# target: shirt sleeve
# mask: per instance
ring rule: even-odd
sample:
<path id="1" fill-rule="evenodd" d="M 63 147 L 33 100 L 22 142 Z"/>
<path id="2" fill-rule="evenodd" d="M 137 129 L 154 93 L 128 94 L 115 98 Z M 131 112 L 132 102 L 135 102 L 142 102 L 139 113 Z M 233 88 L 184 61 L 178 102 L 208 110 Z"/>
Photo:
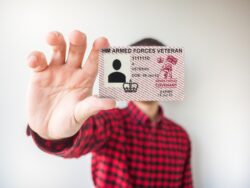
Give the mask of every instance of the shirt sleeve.
<path id="1" fill-rule="evenodd" d="M 84 123 L 81 128 L 74 136 L 67 138 L 59 140 L 46 140 L 42 138 L 36 133 L 28 126 L 27 129 L 27 136 L 31 135 L 36 145 L 43 151 L 47 153 L 60 156 L 66 158 L 77 158 L 83 155 L 93 151 L 97 151 L 103 147 L 106 142 L 110 137 L 111 132 L 113 127 L 116 123 L 115 119 L 112 119 L 114 113 L 106 111 L 100 111 L 99 113 L 88 118 Z"/>
<path id="2" fill-rule="evenodd" d="M 192 172 L 191 167 L 191 143 L 188 137 L 188 143 L 187 156 L 185 165 L 184 170 L 183 186 L 181 187 L 186 188 L 193 188 Z"/>

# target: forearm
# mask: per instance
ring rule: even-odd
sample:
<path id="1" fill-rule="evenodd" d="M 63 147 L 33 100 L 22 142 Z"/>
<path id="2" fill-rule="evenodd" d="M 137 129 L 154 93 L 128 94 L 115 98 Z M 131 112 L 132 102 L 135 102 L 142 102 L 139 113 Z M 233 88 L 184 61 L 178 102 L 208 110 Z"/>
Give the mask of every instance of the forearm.
<path id="1" fill-rule="evenodd" d="M 27 134 L 28 136 L 32 136 L 33 140 L 38 147 L 40 149 L 45 152 L 49 154 L 60 156 L 66 158 L 72 158 L 77 156 L 72 155 L 70 151 L 70 150 L 74 149 L 74 143 L 78 136 L 79 132 L 73 136 L 71 137 L 66 138 L 57 140 L 50 140 L 42 138 L 42 137 L 35 132 L 28 126 L 27 129 Z"/>
<path id="2" fill-rule="evenodd" d="M 31 135 L 37 146 L 43 151 L 47 153 L 59 156 L 66 158 L 77 158 L 81 156 L 90 152 L 99 150 L 109 138 L 111 133 L 112 126 L 110 124 L 106 114 L 108 112 L 101 112 L 96 115 L 89 117 L 84 123 L 78 132 L 74 135 L 70 137 L 64 139 L 56 140 L 48 140 L 41 137 L 33 131 L 28 127 L 27 130 L 28 135 Z"/>

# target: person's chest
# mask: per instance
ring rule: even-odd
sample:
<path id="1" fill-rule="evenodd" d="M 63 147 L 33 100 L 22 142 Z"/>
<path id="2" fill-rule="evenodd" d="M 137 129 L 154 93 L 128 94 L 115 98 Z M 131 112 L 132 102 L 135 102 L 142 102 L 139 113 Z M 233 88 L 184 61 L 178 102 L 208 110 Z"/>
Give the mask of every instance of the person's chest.
<path id="1" fill-rule="evenodd" d="M 178 138 L 176 138 L 175 134 L 168 133 L 166 130 L 158 127 L 142 126 L 129 126 L 125 134 L 126 145 L 125 146 L 126 150 L 126 154 L 128 169 L 131 177 L 136 184 L 141 185 L 145 184 L 157 187 L 157 186 L 176 185 L 180 183 L 182 178 L 185 164 L 185 158 L 186 152 L 181 143 L 178 142 Z"/>
<path id="2" fill-rule="evenodd" d="M 118 129 L 114 131 L 104 150 L 98 154 L 98 160 L 95 171 L 99 171 L 101 167 L 105 169 L 99 174 L 103 176 L 105 172 L 106 179 L 112 179 L 117 182 L 123 183 L 135 187 L 165 187 L 170 186 L 179 188 L 182 181 L 185 162 L 186 152 L 183 146 L 179 141 L 175 133 L 162 128 L 153 128 L 149 126 L 145 127 L 136 125 L 128 125 L 122 129 Z"/>

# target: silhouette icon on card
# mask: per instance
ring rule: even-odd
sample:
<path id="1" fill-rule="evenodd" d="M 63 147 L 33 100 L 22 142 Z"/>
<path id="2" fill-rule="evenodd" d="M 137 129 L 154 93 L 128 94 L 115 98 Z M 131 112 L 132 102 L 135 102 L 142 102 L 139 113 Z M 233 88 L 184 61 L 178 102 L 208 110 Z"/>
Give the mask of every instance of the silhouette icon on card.
<path id="1" fill-rule="evenodd" d="M 121 67 L 122 65 L 120 60 L 116 59 L 115 59 L 112 64 L 113 67 L 116 71 L 109 74 L 108 78 L 108 82 L 111 83 L 122 83 L 126 82 L 126 77 L 123 73 L 118 71 Z"/>

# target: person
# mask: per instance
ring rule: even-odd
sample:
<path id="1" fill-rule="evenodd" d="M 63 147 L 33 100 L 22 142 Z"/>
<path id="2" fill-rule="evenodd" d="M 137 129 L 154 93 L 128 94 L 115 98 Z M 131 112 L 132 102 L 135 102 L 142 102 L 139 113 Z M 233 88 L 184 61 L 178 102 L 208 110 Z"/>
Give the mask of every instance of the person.
<path id="1" fill-rule="evenodd" d="M 73 31 L 69 36 L 70 45 L 67 60 L 65 60 L 66 54 L 66 44 L 63 35 L 58 32 L 52 32 L 47 35 L 47 43 L 52 47 L 53 52 L 49 65 L 43 52 L 35 51 L 28 56 L 28 65 L 33 71 L 28 90 L 28 102 L 27 107 L 28 119 L 27 134 L 31 136 L 39 148 L 47 153 L 67 158 L 78 158 L 90 152 L 92 153 L 92 173 L 94 185 L 99 188 L 119 187 L 126 188 L 138 187 L 162 188 L 166 187 L 177 188 L 192 188 L 191 157 L 191 143 L 187 132 L 179 125 L 164 116 L 163 107 L 156 101 L 129 101 L 128 106 L 122 109 L 117 108 L 114 99 L 102 98 L 92 95 L 93 86 L 98 70 L 98 51 L 102 48 L 109 48 L 109 41 L 103 37 L 96 39 L 85 63 L 81 66 L 86 48 L 86 35 L 79 31 Z M 135 46 L 158 46 L 163 44 L 155 39 L 146 38 L 133 44 Z"/>

